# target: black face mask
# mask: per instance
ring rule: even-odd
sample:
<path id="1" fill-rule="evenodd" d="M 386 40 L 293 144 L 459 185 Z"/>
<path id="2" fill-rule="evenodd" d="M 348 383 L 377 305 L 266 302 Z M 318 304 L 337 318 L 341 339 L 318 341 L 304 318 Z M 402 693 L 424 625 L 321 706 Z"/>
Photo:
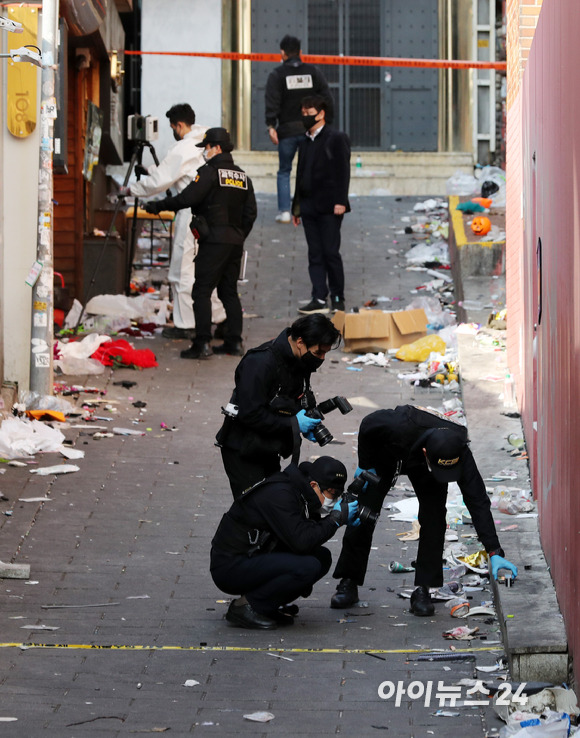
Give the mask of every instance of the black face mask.
<path id="1" fill-rule="evenodd" d="M 176 141 L 178 141 L 182 140 L 181 137 L 175 129 L 173 129 L 173 136 Z"/>
<path id="2" fill-rule="evenodd" d="M 303 115 L 302 117 L 302 121 L 304 126 L 306 130 L 310 130 L 317 122 L 316 119 L 316 115 Z"/>
<path id="3" fill-rule="evenodd" d="M 302 366 L 309 372 L 316 372 L 318 368 L 322 367 L 324 360 L 317 357 L 308 350 L 300 359 Z"/>

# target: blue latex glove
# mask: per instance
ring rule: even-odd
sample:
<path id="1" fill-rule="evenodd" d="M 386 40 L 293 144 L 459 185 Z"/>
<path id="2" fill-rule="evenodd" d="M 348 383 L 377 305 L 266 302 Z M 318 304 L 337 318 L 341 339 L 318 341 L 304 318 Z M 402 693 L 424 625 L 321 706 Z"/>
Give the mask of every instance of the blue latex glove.
<path id="1" fill-rule="evenodd" d="M 309 431 L 303 435 L 308 440 L 315 443 L 316 442 L 317 442 L 315 437 L 313 431 Z"/>
<path id="2" fill-rule="evenodd" d="M 356 500 L 349 503 L 343 499 L 339 499 L 334 506 L 330 514 L 338 526 L 347 525 L 350 527 L 358 527 L 361 522 L 359 516 L 359 508 L 358 501 Z"/>
<path id="3" fill-rule="evenodd" d="M 312 431 L 317 425 L 321 423 L 321 419 L 311 418 L 306 416 L 306 412 L 304 409 L 299 411 L 296 415 L 297 420 L 299 425 L 300 432 L 305 435 L 310 431 Z"/>
<path id="4" fill-rule="evenodd" d="M 354 478 L 357 478 L 364 471 L 369 471 L 374 474 L 377 475 L 376 469 L 375 468 L 371 468 L 367 470 L 357 467 L 354 474 Z M 370 482 L 366 481 L 362 489 L 362 491 L 366 491 Z"/>
<path id="5" fill-rule="evenodd" d="M 493 555 L 490 560 L 491 566 L 491 572 L 493 577 L 497 580 L 499 571 L 502 569 L 506 569 L 511 571 L 514 579 L 517 577 L 518 571 L 516 566 L 506 559 L 498 555 Z"/>

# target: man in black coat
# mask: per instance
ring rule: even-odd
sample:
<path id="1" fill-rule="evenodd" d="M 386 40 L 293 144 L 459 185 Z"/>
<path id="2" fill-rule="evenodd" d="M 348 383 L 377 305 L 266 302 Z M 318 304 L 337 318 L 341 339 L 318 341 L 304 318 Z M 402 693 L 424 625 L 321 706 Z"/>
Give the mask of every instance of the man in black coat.
<path id="1" fill-rule="evenodd" d="M 301 111 L 301 100 L 306 95 L 313 94 L 322 95 L 332 106 L 332 97 L 325 77 L 316 66 L 302 62 L 300 55 L 300 39 L 286 34 L 280 43 L 280 48 L 283 64 L 275 68 L 268 77 L 265 94 L 265 117 L 271 142 L 278 147 L 279 163 L 277 179 L 278 213 L 275 220 L 280 223 L 291 223 L 291 212 L 290 177 L 293 159 L 299 144 L 304 136 Z"/>
<path id="2" fill-rule="evenodd" d="M 370 470 L 380 477 L 379 484 L 362 492 L 361 503 L 380 513 L 384 498 L 400 474 L 407 474 L 419 501 L 418 519 L 421 527 L 415 570 L 415 589 L 411 598 L 411 611 L 418 616 L 430 616 L 434 610 L 429 593 L 429 587 L 440 587 L 443 583 L 443 555 L 446 526 L 446 502 L 448 482 L 454 481 L 458 483 L 479 539 L 490 557 L 492 574 L 496 579 L 499 569 L 507 569 L 517 576 L 517 568 L 505 559 L 496 531 L 485 486 L 468 445 L 467 428 L 434 411 L 408 405 L 389 410 L 378 410 L 365 417 L 361 423 L 358 439 L 359 470 Z M 342 549 L 333 577 L 341 580 L 330 606 L 337 608 L 348 607 L 358 601 L 358 586 L 363 585 L 372 541 L 373 527 L 362 526 L 356 531 L 347 531 L 343 539 Z"/>
<path id="3" fill-rule="evenodd" d="M 193 214 L 191 228 L 199 243 L 199 249 L 195 259 L 196 277 L 192 292 L 196 329 L 196 337 L 191 348 L 181 352 L 181 358 L 202 359 L 211 357 L 211 295 L 215 287 L 226 312 L 226 328 L 224 344 L 213 347 L 213 353 L 243 356 L 242 335 L 242 309 L 237 287 L 245 239 L 250 232 L 257 215 L 256 201 L 251 180 L 234 162 L 231 153 L 233 147 L 228 130 L 219 127 L 208 129 L 198 147 L 202 148 L 206 164 L 200 168 L 192 182 L 176 196 L 145 204 L 147 212 L 158 213 L 164 210 L 178 211 L 190 207 Z"/>
<path id="4" fill-rule="evenodd" d="M 280 459 L 299 453 L 302 434 L 313 441 L 312 432 L 320 420 L 306 416 L 305 410 L 316 404 L 310 385 L 311 374 L 321 366 L 328 351 L 339 344 L 340 334 L 331 321 L 324 315 L 313 315 L 299 318 L 276 338 L 248 351 L 237 367 L 235 373 L 235 388 L 230 401 L 224 409 L 225 419 L 216 439 L 221 449 L 223 463 L 234 497 L 240 496 L 242 492 L 264 478 L 280 470 Z"/>
<path id="5" fill-rule="evenodd" d="M 322 456 L 312 463 L 304 462 L 298 467 L 292 464 L 284 470 L 261 482 L 245 492 L 223 516 L 212 542 L 210 572 L 217 587 L 228 594 L 243 594 L 232 601 L 225 618 L 235 626 L 256 629 L 275 629 L 279 624 L 290 625 L 298 611 L 297 605 L 288 606 L 297 598 L 309 596 L 315 583 L 329 571 L 332 555 L 322 544 L 334 536 L 339 526 L 360 524 L 358 517 L 358 503 L 338 500 L 345 486 L 347 473 L 343 463 L 331 457 Z"/>
<path id="6" fill-rule="evenodd" d="M 350 141 L 345 133 L 333 129 L 326 123 L 327 103 L 322 96 L 307 96 L 302 101 L 302 120 L 307 133 L 300 145 L 296 179 L 296 187 L 292 209 L 294 226 L 302 221 L 308 246 L 308 261 L 312 292 L 310 303 L 298 310 L 301 314 L 328 313 L 327 297 L 330 292 L 330 310 L 344 310 L 344 273 L 340 249 L 340 230 L 344 213 L 350 211 L 348 192 L 350 177 Z"/>

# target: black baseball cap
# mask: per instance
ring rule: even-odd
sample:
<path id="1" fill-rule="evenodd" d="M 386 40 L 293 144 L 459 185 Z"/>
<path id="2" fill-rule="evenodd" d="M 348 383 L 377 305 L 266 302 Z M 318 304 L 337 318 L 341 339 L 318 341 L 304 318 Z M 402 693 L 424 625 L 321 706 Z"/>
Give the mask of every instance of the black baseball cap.
<path id="1" fill-rule="evenodd" d="M 346 484 L 347 472 L 345 465 L 335 458 L 328 456 L 321 456 L 313 462 L 302 462 L 298 468 L 311 479 L 317 482 L 322 490 L 329 489 L 333 489 L 342 493 Z"/>
<path id="2" fill-rule="evenodd" d="M 432 474 L 438 482 L 446 483 L 459 480 L 463 470 L 463 462 L 467 448 L 467 443 L 460 433 L 448 428 L 436 428 L 429 435 L 425 442 L 424 446 Z"/>
<path id="3" fill-rule="evenodd" d="M 213 146 L 218 145 L 226 145 L 231 146 L 232 144 L 230 135 L 228 130 L 222 127 L 215 127 L 213 128 L 209 128 L 205 133 L 203 140 L 199 143 L 195 145 L 200 148 L 204 148 L 208 144 Z"/>

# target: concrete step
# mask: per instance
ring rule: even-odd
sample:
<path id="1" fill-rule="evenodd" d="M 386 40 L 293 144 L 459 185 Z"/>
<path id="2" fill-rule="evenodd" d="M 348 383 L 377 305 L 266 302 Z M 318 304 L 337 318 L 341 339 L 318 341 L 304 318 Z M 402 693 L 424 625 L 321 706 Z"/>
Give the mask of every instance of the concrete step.
<path id="1" fill-rule="evenodd" d="M 350 194 L 355 195 L 381 195 L 412 196 L 445 195 L 446 180 L 457 170 L 468 173 L 473 172 L 473 156 L 465 152 L 372 152 L 355 152 L 352 157 Z M 278 167 L 277 152 L 249 151 L 235 151 L 235 160 L 252 178 L 256 192 L 272 194 L 276 192 L 276 174 Z M 291 186 L 293 192 L 296 161 L 295 159 Z M 361 160 L 361 167 L 355 166 L 359 155 Z"/>

